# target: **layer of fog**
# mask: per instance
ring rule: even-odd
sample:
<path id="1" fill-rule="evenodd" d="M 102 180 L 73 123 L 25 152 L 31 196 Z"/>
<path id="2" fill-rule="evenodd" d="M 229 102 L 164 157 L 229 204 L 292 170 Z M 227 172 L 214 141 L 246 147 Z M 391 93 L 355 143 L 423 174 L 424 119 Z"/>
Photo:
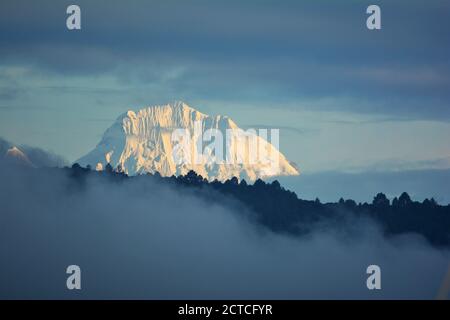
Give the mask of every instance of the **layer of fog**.
<path id="1" fill-rule="evenodd" d="M 121 184 L 109 183 L 94 177 L 87 179 L 84 188 L 74 188 L 62 172 L 43 175 L 37 170 L 1 168 L 0 176 L 0 298 L 134 298 L 185 299 L 244 298 L 248 299 L 271 298 L 359 298 L 435 298 L 447 270 L 450 254 L 430 247 L 420 238 L 411 235 L 388 240 L 384 238 L 373 224 L 360 222 L 356 227 L 360 232 L 350 238 L 334 230 L 321 230 L 307 237 L 297 238 L 270 232 L 250 222 L 244 208 L 230 200 L 224 199 L 223 206 L 199 197 L 194 191 L 175 189 L 168 186 L 155 184 L 144 178 L 130 179 Z M 380 265 L 382 273 L 382 290 L 370 292 L 366 286 L 366 267 L 371 264 Z M 73 264 L 81 266 L 81 291 L 66 289 L 66 267 Z"/>

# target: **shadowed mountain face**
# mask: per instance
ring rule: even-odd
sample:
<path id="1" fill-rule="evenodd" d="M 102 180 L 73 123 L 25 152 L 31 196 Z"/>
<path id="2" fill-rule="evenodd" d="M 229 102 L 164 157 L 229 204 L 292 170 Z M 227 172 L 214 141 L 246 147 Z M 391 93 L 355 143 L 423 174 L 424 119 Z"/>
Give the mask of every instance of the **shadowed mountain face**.
<path id="1" fill-rule="evenodd" d="M 34 165 L 24 153 L 18 148 L 14 146 L 14 147 L 11 148 L 7 150 L 6 154 L 4 156 L 6 161 L 12 164 L 31 167 L 34 167 Z"/>
<path id="2" fill-rule="evenodd" d="M 277 149 L 262 136 L 252 133 L 242 139 L 234 135 L 239 132 L 243 132 L 231 119 L 225 116 L 212 117 L 204 114 L 181 102 L 166 105 L 150 107 L 135 112 L 129 111 L 119 117 L 116 121 L 105 133 L 102 139 L 95 149 L 76 162 L 80 164 L 101 170 L 109 163 L 115 168 L 119 167 L 126 173 L 131 175 L 143 173 L 151 173 L 158 172 L 163 176 L 182 175 L 192 170 L 211 181 L 215 179 L 224 181 L 233 177 L 254 181 L 259 178 L 286 175 L 298 175 L 298 172 Z M 173 136 L 178 131 L 187 132 L 188 136 L 183 142 L 183 148 L 180 140 L 174 140 L 182 137 Z M 249 144 L 254 142 L 254 150 Z"/>
<path id="3" fill-rule="evenodd" d="M 60 156 L 36 147 L 32 147 L 25 145 L 16 145 L 0 137 L 0 163 L 4 161 L 5 162 L 17 165 L 33 167 L 61 167 L 65 165 L 66 161 Z"/>

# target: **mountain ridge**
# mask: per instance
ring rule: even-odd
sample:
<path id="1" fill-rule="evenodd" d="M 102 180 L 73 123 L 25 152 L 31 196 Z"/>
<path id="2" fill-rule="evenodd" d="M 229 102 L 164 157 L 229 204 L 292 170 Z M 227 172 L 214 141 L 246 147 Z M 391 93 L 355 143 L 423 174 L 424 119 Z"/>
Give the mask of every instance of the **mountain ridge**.
<path id="1" fill-rule="evenodd" d="M 12 147 L 8 149 L 4 155 L 5 160 L 11 163 L 22 166 L 32 167 L 36 167 L 24 152 L 17 147 L 16 146 L 12 146 Z"/>

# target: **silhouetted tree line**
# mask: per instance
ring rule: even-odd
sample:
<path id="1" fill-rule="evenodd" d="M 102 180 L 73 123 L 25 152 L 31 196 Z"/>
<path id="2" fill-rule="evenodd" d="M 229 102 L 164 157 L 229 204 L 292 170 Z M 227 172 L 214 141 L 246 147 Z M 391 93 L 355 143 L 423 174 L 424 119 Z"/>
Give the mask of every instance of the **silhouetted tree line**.
<path id="1" fill-rule="evenodd" d="M 358 203 L 350 199 L 341 199 L 336 203 L 323 203 L 317 198 L 313 201 L 299 199 L 295 193 L 282 187 L 278 181 L 267 183 L 259 179 L 253 184 L 249 184 L 244 180 L 240 181 L 235 177 L 224 182 L 215 181 L 209 182 L 193 171 L 183 176 L 162 177 L 159 173 L 147 174 L 145 178 L 186 188 L 195 188 L 196 194 L 210 201 L 217 201 L 227 205 L 227 201 L 220 195 L 226 195 L 235 199 L 252 213 L 251 218 L 273 231 L 293 234 L 297 235 L 306 234 L 318 228 L 324 228 L 328 226 L 348 227 L 357 219 L 371 218 L 379 223 L 386 236 L 411 233 L 419 234 L 426 238 L 431 244 L 438 246 L 450 246 L 450 205 L 440 205 L 432 198 L 420 202 L 411 200 L 410 196 L 405 192 L 391 201 L 382 193 L 378 193 L 371 203 Z M 138 177 L 128 177 L 121 168 L 114 169 L 108 164 L 104 171 L 98 172 L 74 164 L 71 168 L 66 168 L 75 179 L 78 185 L 82 185 L 86 177 L 90 174 L 102 175 L 116 182 Z"/>

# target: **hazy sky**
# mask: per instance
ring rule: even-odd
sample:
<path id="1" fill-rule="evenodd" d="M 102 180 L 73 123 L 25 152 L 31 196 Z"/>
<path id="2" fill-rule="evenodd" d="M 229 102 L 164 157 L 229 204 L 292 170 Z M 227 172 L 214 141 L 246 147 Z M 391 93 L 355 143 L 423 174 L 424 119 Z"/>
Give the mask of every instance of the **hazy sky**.
<path id="1" fill-rule="evenodd" d="M 242 127 L 252 126 L 281 128 L 281 150 L 305 172 L 368 170 L 450 168 L 450 7 L 450 1 L 342 1 L 70 1 L 33 1 L 3 0 L 0 4 L 0 136 L 15 142 L 40 146 L 60 154 L 72 161 L 85 154 L 96 145 L 104 131 L 119 114 L 129 109 L 181 100 L 205 113 L 229 115 Z M 69 32 L 66 27 L 66 7 L 73 2 L 81 6 L 82 30 Z M 370 32 L 366 27 L 366 7 L 373 3 L 380 5 L 382 12 L 382 30 Z"/>

